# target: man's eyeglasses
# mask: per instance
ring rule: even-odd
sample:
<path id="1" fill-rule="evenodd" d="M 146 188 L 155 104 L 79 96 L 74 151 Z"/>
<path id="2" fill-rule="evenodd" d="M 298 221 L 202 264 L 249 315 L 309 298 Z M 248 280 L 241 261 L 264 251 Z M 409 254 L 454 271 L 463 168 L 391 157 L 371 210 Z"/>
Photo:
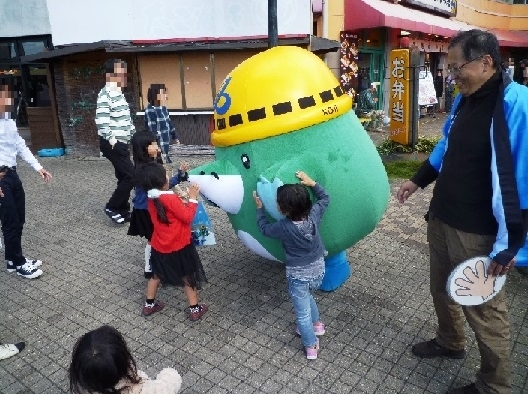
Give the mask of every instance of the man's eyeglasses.
<path id="1" fill-rule="evenodd" d="M 462 68 L 466 66 L 468 64 L 472 62 L 480 59 L 484 57 L 485 56 L 480 56 L 470 60 L 463 64 L 457 67 L 451 66 L 448 67 L 448 71 L 452 74 L 456 75 L 460 75 Z"/>

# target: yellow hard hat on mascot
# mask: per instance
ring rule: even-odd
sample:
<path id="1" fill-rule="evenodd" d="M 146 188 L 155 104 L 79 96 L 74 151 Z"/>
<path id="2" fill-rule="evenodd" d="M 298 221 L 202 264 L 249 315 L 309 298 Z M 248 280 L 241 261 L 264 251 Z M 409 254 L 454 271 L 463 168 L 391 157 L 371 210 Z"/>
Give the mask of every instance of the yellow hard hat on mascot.
<path id="1" fill-rule="evenodd" d="M 221 147 L 234 145 L 291 132 L 329 120 L 343 114 L 352 108 L 352 100 L 344 92 L 330 69 L 317 57 L 304 49 L 296 47 L 275 47 L 248 59 L 238 66 L 227 76 L 216 97 L 214 104 L 215 113 L 214 118 L 215 129 L 211 137 L 213 145 Z"/>

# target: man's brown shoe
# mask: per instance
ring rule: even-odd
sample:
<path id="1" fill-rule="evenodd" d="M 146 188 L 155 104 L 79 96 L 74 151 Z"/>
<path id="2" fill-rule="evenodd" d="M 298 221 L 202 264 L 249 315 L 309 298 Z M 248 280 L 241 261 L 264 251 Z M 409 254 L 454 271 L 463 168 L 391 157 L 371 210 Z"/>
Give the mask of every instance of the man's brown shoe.
<path id="1" fill-rule="evenodd" d="M 479 394 L 479 392 L 476 387 L 475 383 L 474 383 L 461 387 L 455 388 L 446 392 L 446 394 Z"/>
<path id="2" fill-rule="evenodd" d="M 455 359 L 463 359 L 467 353 L 464 349 L 460 350 L 454 350 L 448 349 L 440 345 L 436 341 L 436 339 L 432 339 L 432 340 L 424 342 L 419 343 L 412 346 L 412 353 L 417 356 L 421 358 L 428 358 L 445 357 Z"/>

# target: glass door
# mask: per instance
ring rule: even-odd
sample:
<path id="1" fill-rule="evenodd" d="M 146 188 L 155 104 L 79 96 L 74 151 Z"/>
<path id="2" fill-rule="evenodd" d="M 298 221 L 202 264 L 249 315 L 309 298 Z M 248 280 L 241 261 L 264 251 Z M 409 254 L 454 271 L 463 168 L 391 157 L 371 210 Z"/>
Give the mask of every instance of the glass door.
<path id="1" fill-rule="evenodd" d="M 370 67 L 371 71 L 371 81 L 376 84 L 377 93 L 378 101 L 378 110 L 383 102 L 383 90 L 384 68 L 383 55 L 379 53 L 372 53 L 370 57 L 371 57 Z"/>
<path id="2" fill-rule="evenodd" d="M 358 94 L 362 91 L 368 89 L 372 84 L 376 87 L 378 100 L 377 105 L 378 110 L 383 102 L 383 94 L 382 90 L 383 85 L 384 71 L 383 54 L 376 51 L 363 50 L 359 52 L 358 67 Z"/>

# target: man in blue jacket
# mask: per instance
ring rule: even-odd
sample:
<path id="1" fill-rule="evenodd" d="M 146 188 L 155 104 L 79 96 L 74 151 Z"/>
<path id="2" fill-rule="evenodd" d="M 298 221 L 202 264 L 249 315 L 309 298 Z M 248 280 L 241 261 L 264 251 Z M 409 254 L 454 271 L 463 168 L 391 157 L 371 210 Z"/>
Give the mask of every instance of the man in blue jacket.
<path id="1" fill-rule="evenodd" d="M 460 359 L 465 357 L 464 314 L 475 335 L 481 355 L 481 366 L 474 383 L 451 390 L 447 393 L 511 393 L 510 328 L 504 290 L 488 301 L 478 306 L 459 306 L 446 293 L 447 279 L 453 268 L 464 260 L 481 255 L 488 255 L 492 260 L 487 275 L 503 275 L 511 271 L 516 261 L 528 258 L 528 248 L 525 244 L 528 223 L 528 88 L 513 82 L 502 68 L 498 41 L 493 34 L 478 29 L 458 33 L 450 42 L 448 52 L 449 70 L 460 91 L 444 127 L 442 139 L 412 179 L 404 182 L 396 194 L 401 204 L 420 187 L 425 187 L 436 180 L 428 215 L 427 237 L 430 249 L 430 288 L 438 321 L 438 327 L 435 339 L 413 345 L 412 351 L 416 356 L 424 358 L 445 357 Z"/>

